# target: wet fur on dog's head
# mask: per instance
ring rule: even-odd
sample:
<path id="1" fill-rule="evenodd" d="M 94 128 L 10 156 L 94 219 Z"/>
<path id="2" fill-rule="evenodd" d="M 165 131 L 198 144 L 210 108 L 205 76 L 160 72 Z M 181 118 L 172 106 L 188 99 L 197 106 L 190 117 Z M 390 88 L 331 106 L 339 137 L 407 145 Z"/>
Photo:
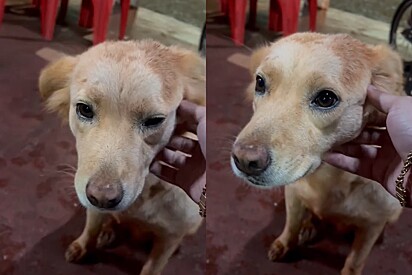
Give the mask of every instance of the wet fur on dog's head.
<path id="1" fill-rule="evenodd" d="M 367 85 L 372 84 L 381 89 L 402 95 L 402 63 L 399 55 L 385 45 L 373 46 L 364 44 L 348 35 L 328 35 L 313 33 L 300 33 L 289 36 L 255 51 L 251 58 L 251 73 L 254 80 L 257 75 L 264 80 L 265 86 L 263 93 L 261 88 L 256 92 L 256 84 L 255 80 L 248 88 L 248 92 L 253 101 L 254 115 L 238 136 L 236 141 L 245 144 L 259 144 L 267 148 L 270 156 L 270 163 L 267 169 L 259 175 L 253 177 L 253 182 L 262 187 L 277 186 L 292 183 L 316 170 L 321 163 L 322 155 L 336 145 L 352 140 L 358 135 L 364 126 L 378 112 L 373 108 L 365 104 Z M 320 91 L 328 90 L 337 96 L 338 101 L 330 108 L 321 108 L 316 104 Z M 232 159 L 232 167 L 236 175 L 245 178 L 251 178 L 238 170 Z"/>
<path id="2" fill-rule="evenodd" d="M 59 113 L 63 119 L 68 119 L 72 133 L 75 137 L 78 156 L 78 166 L 75 178 L 75 186 L 77 194 L 82 204 L 87 207 L 92 207 L 85 194 L 86 184 L 92 179 L 102 183 L 113 183 L 120 184 L 124 194 L 123 198 L 114 210 L 121 210 L 130 206 L 141 192 L 151 163 L 155 156 L 167 143 L 174 129 L 176 118 L 175 111 L 183 98 L 202 105 L 205 105 L 205 61 L 195 53 L 176 47 L 167 47 L 150 40 L 137 42 L 107 42 L 94 47 L 76 57 L 67 56 L 47 66 L 41 73 L 39 84 L 41 96 L 46 100 L 47 109 Z M 94 113 L 91 119 L 87 117 L 90 112 Z M 90 107 L 85 109 L 83 104 Z"/>

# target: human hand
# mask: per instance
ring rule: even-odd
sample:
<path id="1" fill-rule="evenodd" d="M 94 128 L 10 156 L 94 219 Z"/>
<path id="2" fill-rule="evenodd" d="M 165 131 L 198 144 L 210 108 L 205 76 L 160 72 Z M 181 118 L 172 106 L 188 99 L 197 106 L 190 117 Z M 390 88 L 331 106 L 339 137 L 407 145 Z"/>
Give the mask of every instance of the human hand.
<path id="1" fill-rule="evenodd" d="M 369 103 L 385 114 L 377 120 L 374 126 L 382 127 L 386 127 L 386 131 L 366 128 L 361 133 L 358 138 L 337 148 L 332 152 L 325 154 L 324 161 L 332 165 L 345 170 L 376 181 L 382 184 L 392 195 L 396 195 L 395 182 L 403 166 L 403 162 L 412 148 L 412 97 L 400 96 L 396 96 L 384 93 L 369 85 L 368 90 L 367 99 Z M 405 188 L 410 191 L 412 183 L 410 180 Z M 370 145 L 376 145 L 382 148 L 377 148 Z"/>
<path id="2" fill-rule="evenodd" d="M 206 184 L 206 108 L 187 101 L 183 100 L 177 111 L 177 116 L 183 121 L 176 128 L 175 133 L 166 147 L 158 155 L 150 168 L 151 172 L 160 178 L 168 182 L 176 185 L 182 188 L 195 202 L 199 202 L 202 191 Z M 178 135 L 185 132 L 191 132 L 197 135 L 198 141 Z M 165 162 L 167 165 L 160 163 Z"/>

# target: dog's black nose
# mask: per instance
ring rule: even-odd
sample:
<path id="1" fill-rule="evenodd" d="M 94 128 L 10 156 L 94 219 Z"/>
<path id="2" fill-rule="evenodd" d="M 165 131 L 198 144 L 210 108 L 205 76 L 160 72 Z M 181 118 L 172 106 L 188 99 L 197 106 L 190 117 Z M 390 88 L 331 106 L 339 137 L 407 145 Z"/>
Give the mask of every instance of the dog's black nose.
<path id="1" fill-rule="evenodd" d="M 269 165 L 270 159 L 268 151 L 264 146 L 255 144 L 245 144 L 240 142 L 236 142 L 233 147 L 232 153 L 232 157 L 235 164 L 238 169 L 247 175 L 251 175 L 255 176 L 260 174 L 267 169 Z"/>
<path id="2" fill-rule="evenodd" d="M 99 182 L 93 181 L 89 181 L 86 186 L 86 195 L 90 203 L 98 208 L 109 209 L 116 207 L 119 204 L 123 197 L 123 189 L 120 183 L 113 183 L 103 184 Z"/>

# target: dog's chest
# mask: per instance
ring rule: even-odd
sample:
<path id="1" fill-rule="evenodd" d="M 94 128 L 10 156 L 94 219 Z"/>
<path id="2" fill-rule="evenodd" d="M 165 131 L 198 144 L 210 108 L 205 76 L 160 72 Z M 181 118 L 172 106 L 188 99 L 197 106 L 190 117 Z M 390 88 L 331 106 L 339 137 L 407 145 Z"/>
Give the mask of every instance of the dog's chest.
<path id="1" fill-rule="evenodd" d="M 293 191 L 300 200 L 305 206 L 308 209 L 321 219 L 332 219 L 342 215 L 342 211 L 341 207 L 347 198 L 349 191 L 350 193 L 349 186 L 345 182 L 340 180 L 340 175 L 328 172 L 328 167 L 322 167 L 311 176 L 303 179 L 292 185 Z"/>
<path id="2" fill-rule="evenodd" d="M 343 200 L 345 196 L 343 190 L 329 190 L 333 192 L 320 192 L 311 186 L 307 184 L 302 184 L 302 186 L 299 186 L 297 192 L 296 192 L 298 197 L 305 207 L 308 209 L 321 219 L 332 218 L 339 214 L 338 208 L 335 206 Z"/>

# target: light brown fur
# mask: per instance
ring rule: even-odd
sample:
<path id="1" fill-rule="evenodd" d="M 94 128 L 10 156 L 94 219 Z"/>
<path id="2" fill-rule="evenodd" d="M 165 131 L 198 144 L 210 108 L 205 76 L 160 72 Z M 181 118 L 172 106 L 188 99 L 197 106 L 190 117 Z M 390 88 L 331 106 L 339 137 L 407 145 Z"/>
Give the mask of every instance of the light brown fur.
<path id="1" fill-rule="evenodd" d="M 266 171 L 253 180 L 261 187 L 285 186 L 286 209 L 287 215 L 284 231 L 273 243 L 269 251 L 269 258 L 274 261 L 279 260 L 290 250 L 300 243 L 299 236 L 304 229 L 302 223 L 307 212 L 323 220 L 332 222 L 339 228 L 355 228 L 355 241 L 340 274 L 361 274 L 368 254 L 386 224 L 397 220 L 401 212 L 399 202 L 393 197 L 378 183 L 345 172 L 321 162 L 322 155 L 335 146 L 354 139 L 377 111 L 365 103 L 367 86 L 371 83 L 385 91 L 400 95 L 404 93 L 402 89 L 402 65 L 400 57 L 387 46 L 372 46 L 364 44 L 346 35 L 326 35 L 314 33 L 302 33 L 292 35 L 259 50 L 251 58 L 253 79 L 257 73 L 265 76 L 267 85 L 266 95 L 253 95 L 255 83 L 251 84 L 248 91 L 253 98 L 254 115 L 235 140 L 244 144 L 261 144 L 270 151 L 272 161 Z M 310 99 L 317 91 L 328 88 L 332 89 L 340 96 L 340 103 L 332 111 L 324 112 L 310 107 Z M 246 178 L 231 161 L 234 172 L 239 176 Z"/>
<path id="2" fill-rule="evenodd" d="M 75 188 L 80 201 L 87 209 L 87 219 L 83 234 L 68 247 L 65 258 L 69 261 L 78 261 L 89 251 L 97 246 L 102 246 L 113 239 L 112 232 L 107 226 L 102 230 L 106 218 L 111 216 L 121 224 L 133 224 L 136 233 L 153 235 L 154 245 L 147 261 L 140 274 L 145 275 L 160 274 L 168 260 L 185 236 L 196 232 L 202 221 L 198 213 L 198 206 L 179 188 L 160 180 L 149 173 L 149 166 L 155 156 L 167 143 L 174 129 L 176 121 L 176 109 L 183 98 L 205 105 L 205 61 L 195 53 L 176 47 L 167 47 L 153 41 L 140 42 L 107 42 L 94 47 L 77 57 L 65 57 L 48 66 L 42 71 L 39 82 L 40 92 L 49 110 L 59 113 L 64 120 L 68 119 L 72 132 L 76 139 L 76 146 L 78 154 L 78 166 L 75 178 Z M 102 212 L 91 204 L 86 197 L 86 184 L 91 180 L 97 179 L 102 186 L 115 181 L 122 185 L 125 194 L 118 206 L 111 212 Z M 96 117 L 91 123 L 82 121 L 76 113 L 76 104 L 80 102 L 86 102 L 94 107 Z M 164 123 L 155 129 L 142 130 L 140 124 L 147 116 L 162 114 L 166 116 Z"/>

